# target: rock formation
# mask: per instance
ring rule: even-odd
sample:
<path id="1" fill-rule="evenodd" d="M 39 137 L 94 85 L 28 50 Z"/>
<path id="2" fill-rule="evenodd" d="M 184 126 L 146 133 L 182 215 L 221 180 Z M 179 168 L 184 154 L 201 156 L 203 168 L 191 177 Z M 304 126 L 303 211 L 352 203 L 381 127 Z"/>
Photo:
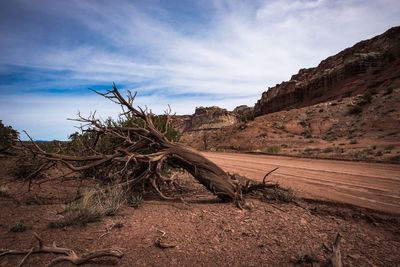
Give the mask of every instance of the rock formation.
<path id="1" fill-rule="evenodd" d="M 215 106 L 211 107 L 200 107 L 196 108 L 194 115 L 192 116 L 191 125 L 191 130 L 219 129 L 223 127 L 229 126 L 238 122 L 237 116 L 233 113 L 218 107 Z"/>
<path id="2" fill-rule="evenodd" d="M 304 107 L 327 101 L 355 95 L 359 94 L 370 89 L 374 89 L 392 81 L 400 77 L 400 27 L 394 27 L 382 34 L 371 39 L 359 42 L 354 46 L 324 60 L 316 68 L 302 69 L 287 82 L 283 82 L 269 89 L 262 94 L 262 98 L 256 103 L 254 110 L 255 117 L 270 113 L 286 109 Z"/>
<path id="3" fill-rule="evenodd" d="M 175 116 L 173 121 L 174 127 L 178 129 L 183 133 L 188 132 L 219 129 L 236 124 L 239 120 L 240 117 L 237 114 L 215 106 L 210 107 L 199 107 L 195 109 L 195 113 L 193 115 L 189 115 Z"/>
<path id="4" fill-rule="evenodd" d="M 246 121 L 251 119 L 254 118 L 254 109 L 253 107 L 249 107 L 246 105 L 241 105 L 237 107 L 236 107 L 232 112 L 237 115 L 240 120 L 242 121 Z"/>

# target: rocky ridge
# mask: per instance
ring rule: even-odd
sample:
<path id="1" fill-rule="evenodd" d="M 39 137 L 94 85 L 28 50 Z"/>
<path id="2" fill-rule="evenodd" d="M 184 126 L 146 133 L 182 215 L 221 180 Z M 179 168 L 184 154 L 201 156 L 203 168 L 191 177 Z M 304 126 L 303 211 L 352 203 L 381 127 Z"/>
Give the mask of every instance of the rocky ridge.
<path id="1" fill-rule="evenodd" d="M 350 48 L 346 49 L 339 53 L 324 60 L 316 68 L 302 69 L 288 81 L 277 85 L 269 89 L 262 94 L 262 98 L 256 103 L 254 110 L 255 117 L 287 109 L 305 107 L 319 103 L 360 94 L 372 88 L 379 87 L 383 84 L 389 84 L 394 80 L 400 78 L 400 27 L 394 27 L 382 34 L 368 40 L 362 41 Z"/>
<path id="2" fill-rule="evenodd" d="M 228 110 L 214 106 L 210 107 L 197 107 L 194 114 L 192 115 L 176 116 L 174 123 L 175 127 L 179 129 L 182 132 L 187 132 L 207 130 L 218 129 L 236 124 L 239 120 L 240 117 L 236 113 L 228 111 Z"/>

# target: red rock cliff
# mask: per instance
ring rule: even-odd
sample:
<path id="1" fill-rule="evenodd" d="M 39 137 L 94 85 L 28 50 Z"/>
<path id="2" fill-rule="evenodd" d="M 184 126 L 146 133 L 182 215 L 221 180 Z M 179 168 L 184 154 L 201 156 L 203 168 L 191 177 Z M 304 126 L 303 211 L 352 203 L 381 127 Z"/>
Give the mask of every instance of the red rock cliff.
<path id="1" fill-rule="evenodd" d="M 254 110 L 255 115 L 258 116 L 286 109 L 303 107 L 343 97 L 359 94 L 369 89 L 379 88 L 381 85 L 400 78 L 400 27 L 394 27 L 382 34 L 368 40 L 362 41 L 350 48 L 348 48 L 339 53 L 324 60 L 316 68 L 301 69 L 298 74 L 292 76 L 290 81 L 279 84 L 274 87 L 270 88 L 262 94 L 262 98 L 256 103 Z"/>

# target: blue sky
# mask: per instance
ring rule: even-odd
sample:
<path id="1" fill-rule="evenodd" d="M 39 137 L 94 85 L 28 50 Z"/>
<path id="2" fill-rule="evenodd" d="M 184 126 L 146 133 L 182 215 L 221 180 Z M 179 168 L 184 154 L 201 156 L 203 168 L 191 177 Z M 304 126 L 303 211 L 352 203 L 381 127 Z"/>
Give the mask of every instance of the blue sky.
<path id="1" fill-rule="evenodd" d="M 85 114 L 95 110 L 103 118 L 118 115 L 119 108 L 91 92 L 88 88 L 102 89 L 111 87 L 113 81 L 123 90 L 130 89 L 138 92 L 137 105 L 147 106 L 157 113 L 161 113 L 169 103 L 176 114 L 192 114 L 196 106 L 208 106 L 215 105 L 229 109 L 241 104 L 253 105 L 267 88 L 288 79 L 301 68 L 316 66 L 322 60 L 363 39 L 368 39 L 400 23 L 400 0 L 337 0 L 302 1 L 298 0 L 268 1 L 206 1 L 157 1 L 147 0 L 141 1 L 37 0 L 0 0 L 0 119 L 20 131 L 27 130 L 36 139 L 50 140 L 55 139 L 65 140 L 74 130 L 76 123 L 66 120 L 74 117 L 78 111 Z"/>

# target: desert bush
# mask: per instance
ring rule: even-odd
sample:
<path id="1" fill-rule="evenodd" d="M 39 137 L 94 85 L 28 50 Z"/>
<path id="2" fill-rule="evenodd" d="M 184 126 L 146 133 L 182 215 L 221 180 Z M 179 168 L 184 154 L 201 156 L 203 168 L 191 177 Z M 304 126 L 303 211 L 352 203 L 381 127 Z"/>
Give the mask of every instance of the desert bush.
<path id="1" fill-rule="evenodd" d="M 1 185 L 0 188 L 0 197 L 8 197 L 10 196 L 8 187 L 4 185 Z"/>
<path id="2" fill-rule="evenodd" d="M 400 162 L 400 155 L 395 155 L 397 156 L 393 156 L 388 159 L 391 160 L 389 161 Z"/>
<path id="3" fill-rule="evenodd" d="M 385 151 L 390 151 L 394 149 L 395 147 L 396 146 L 392 144 L 390 145 L 386 145 L 384 148 Z"/>
<path id="4" fill-rule="evenodd" d="M 16 161 L 16 165 L 15 166 L 12 170 L 13 175 L 17 178 L 23 180 L 24 180 L 28 177 L 30 177 L 30 179 L 39 179 L 43 177 L 43 173 L 39 172 L 37 172 L 42 164 L 43 164 L 43 161 L 42 161 L 37 158 L 30 156 L 26 155 L 21 157 Z"/>
<path id="5" fill-rule="evenodd" d="M 353 140 L 350 140 L 350 144 L 356 144 L 359 142 L 355 139 L 351 139 Z"/>
<path id="6" fill-rule="evenodd" d="M 268 200 L 273 200 L 287 203 L 292 202 L 296 200 L 296 193 L 293 189 L 289 188 L 283 188 L 278 185 L 274 186 L 276 187 L 266 189 L 264 193 L 264 197 Z"/>
<path id="7" fill-rule="evenodd" d="M 320 153 L 321 151 L 321 149 L 319 148 L 305 148 L 302 152 L 302 154 L 307 156 L 316 155 Z"/>
<path id="8" fill-rule="evenodd" d="M 354 159 L 359 160 L 365 160 L 369 158 L 368 153 L 367 155 L 366 151 L 362 150 L 355 150 L 357 151 L 353 151 L 349 153 L 349 156 Z"/>
<path id="9" fill-rule="evenodd" d="M 23 232 L 29 229 L 29 227 L 21 222 L 19 222 L 15 224 L 10 227 L 9 232 L 15 232 L 13 233 L 19 232 Z"/>
<path id="10" fill-rule="evenodd" d="M 384 95 L 388 95 L 393 93 L 393 88 L 394 87 L 390 86 L 386 88 L 384 92 Z"/>
<path id="11" fill-rule="evenodd" d="M 317 256 L 313 251 L 311 251 L 304 253 L 300 253 L 296 255 L 295 256 L 293 259 L 293 263 L 296 265 L 306 266 L 311 265 L 309 266 L 314 266 L 314 263 L 316 263 L 320 262 L 319 258 Z"/>
<path id="12" fill-rule="evenodd" d="M 132 207 L 136 208 L 140 207 L 143 201 L 143 197 L 140 195 L 136 195 L 138 196 L 131 195 L 133 196 L 130 196 L 127 200 L 128 205 Z"/>
<path id="13" fill-rule="evenodd" d="M 323 149 L 323 153 L 330 153 L 334 151 L 334 148 L 330 147 L 325 148 Z"/>
<path id="14" fill-rule="evenodd" d="M 88 223 L 98 221 L 104 216 L 114 216 L 126 200 L 125 194 L 120 186 L 111 187 L 87 190 L 80 199 L 69 204 L 62 213 L 64 217 L 61 219 L 56 221 L 50 222 L 48 226 L 52 228 L 60 228 L 73 225 L 85 225 Z"/>
<path id="15" fill-rule="evenodd" d="M 253 121 L 255 120 L 255 116 L 254 113 L 250 112 L 252 113 L 246 113 L 241 116 L 240 119 L 243 122 Z"/>
<path id="16" fill-rule="evenodd" d="M 353 115 L 354 115 L 358 114 L 362 112 L 362 107 L 358 105 L 354 105 L 350 106 L 348 110 L 348 114 Z"/>
<path id="17" fill-rule="evenodd" d="M 0 119 L 0 152 L 1 152 L 7 149 L 12 146 L 16 139 L 17 141 L 19 133 L 10 126 L 8 126 L 4 125 L 2 121 Z"/>
<path id="18" fill-rule="evenodd" d="M 373 94 L 372 93 L 370 90 L 367 90 L 361 97 L 361 98 L 358 102 L 359 105 L 364 105 L 370 103 L 371 103 Z"/>
<path id="19" fill-rule="evenodd" d="M 388 114 L 396 111 L 396 109 L 394 108 L 392 108 L 388 110 L 383 113 L 383 115 L 387 115 Z"/>
<path id="20" fill-rule="evenodd" d="M 270 146 L 266 148 L 262 151 L 265 153 L 270 154 L 277 154 L 279 153 L 281 148 L 278 146 Z"/>

